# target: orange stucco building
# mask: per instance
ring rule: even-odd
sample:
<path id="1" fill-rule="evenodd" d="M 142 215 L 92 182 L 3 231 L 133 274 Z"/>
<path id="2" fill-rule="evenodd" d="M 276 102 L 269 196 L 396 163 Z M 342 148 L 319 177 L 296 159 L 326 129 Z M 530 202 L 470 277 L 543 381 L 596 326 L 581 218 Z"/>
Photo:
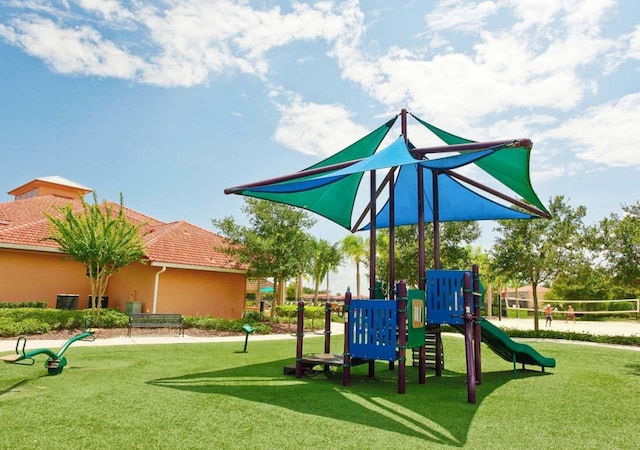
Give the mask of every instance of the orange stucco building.
<path id="1" fill-rule="evenodd" d="M 246 287 L 245 270 L 226 254 L 217 250 L 226 243 L 221 236 L 183 221 L 165 223 L 126 208 L 125 215 L 133 223 L 144 223 L 146 256 L 147 263 L 135 263 L 112 275 L 107 288 L 108 307 L 123 310 L 134 305 L 143 312 L 172 313 L 194 316 L 209 315 L 220 318 L 240 318 L 244 307 Z M 49 222 L 44 213 L 54 214 L 59 207 L 69 203 L 81 209 L 78 194 L 88 194 L 90 189 L 60 177 L 38 178 L 10 191 L 15 200 L 0 204 L 0 301 L 46 301 L 50 307 L 55 307 L 59 295 L 79 295 L 78 308 L 88 307 L 89 285 L 83 265 L 65 257 L 53 242 L 44 240 L 49 234 Z"/>

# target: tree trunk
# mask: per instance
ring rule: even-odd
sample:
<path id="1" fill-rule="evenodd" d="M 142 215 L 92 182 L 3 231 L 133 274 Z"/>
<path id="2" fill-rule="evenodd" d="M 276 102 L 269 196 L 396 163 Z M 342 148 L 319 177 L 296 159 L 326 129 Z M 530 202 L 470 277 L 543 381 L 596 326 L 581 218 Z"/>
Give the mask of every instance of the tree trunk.
<path id="1" fill-rule="evenodd" d="M 320 280 L 319 280 L 316 278 L 314 282 L 314 290 L 313 305 L 316 306 L 317 304 L 317 300 L 319 292 L 320 284 Z"/>
<path id="2" fill-rule="evenodd" d="M 537 284 L 538 283 L 532 283 L 533 307 L 534 305 L 534 330 L 539 330 L 539 320 L 538 313 L 539 309 L 538 305 Z"/>
<path id="3" fill-rule="evenodd" d="M 326 300 L 327 302 L 330 301 L 329 284 L 329 272 L 327 272 L 326 279 L 326 290 L 327 296 Z"/>
<path id="4" fill-rule="evenodd" d="M 487 316 L 488 318 L 492 318 L 492 305 L 493 301 L 492 296 L 492 286 L 493 285 L 489 284 L 485 292 L 485 296 L 484 297 L 485 301 L 487 301 Z"/>
<path id="5" fill-rule="evenodd" d="M 356 295 L 359 300 L 361 297 L 360 293 L 361 295 L 360 288 L 361 290 L 360 281 L 360 265 L 359 261 L 356 261 Z"/>
<path id="6" fill-rule="evenodd" d="M 303 278 L 302 274 L 299 274 L 297 278 L 297 286 L 296 301 L 300 301 L 302 298 L 302 293 L 303 291 L 302 286 L 302 282 Z"/>

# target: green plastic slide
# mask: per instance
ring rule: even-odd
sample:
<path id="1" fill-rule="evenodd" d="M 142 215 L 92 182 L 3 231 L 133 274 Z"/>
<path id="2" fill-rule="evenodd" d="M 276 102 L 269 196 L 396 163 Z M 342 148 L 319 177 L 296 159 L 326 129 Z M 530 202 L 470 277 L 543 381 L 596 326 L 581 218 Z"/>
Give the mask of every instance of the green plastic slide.
<path id="1" fill-rule="evenodd" d="M 552 368 L 556 366 L 556 362 L 554 358 L 544 357 L 532 347 L 528 345 L 516 342 L 509 337 L 505 332 L 485 319 L 481 319 L 480 323 L 481 327 L 481 337 L 483 342 L 494 352 L 506 361 L 513 362 L 515 371 L 515 364 L 520 363 L 524 365 L 536 365 L 543 368 L 548 367 Z M 454 326 L 459 331 L 464 333 L 464 326 Z"/>

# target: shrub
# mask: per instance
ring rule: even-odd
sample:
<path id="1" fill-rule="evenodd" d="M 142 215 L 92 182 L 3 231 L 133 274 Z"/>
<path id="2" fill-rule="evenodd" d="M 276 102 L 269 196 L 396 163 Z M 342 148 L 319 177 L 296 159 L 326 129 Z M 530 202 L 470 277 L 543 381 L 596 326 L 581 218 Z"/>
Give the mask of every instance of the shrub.
<path id="1" fill-rule="evenodd" d="M 0 336 L 14 336 L 22 334 L 39 334 L 46 333 L 52 330 L 71 329 L 83 329 L 88 319 L 92 318 L 90 310 L 67 310 L 32 308 L 15 308 L 0 310 Z M 126 327 L 128 322 L 128 316 L 116 310 L 105 309 L 103 313 L 91 326 L 105 328 L 115 328 Z"/>
<path id="2" fill-rule="evenodd" d="M 633 302 L 614 302 L 609 304 L 609 311 L 635 311 L 637 305 Z M 616 314 L 615 317 L 630 317 L 635 314 L 630 312 L 626 314 Z"/>
<path id="3" fill-rule="evenodd" d="M 0 308 L 38 308 L 43 309 L 48 307 L 48 303 L 44 301 L 26 301 L 22 302 L 0 302 Z"/>
<path id="4" fill-rule="evenodd" d="M 16 323 L 15 323 L 9 319 L 0 316 L 0 337 L 13 337 L 19 335 L 18 327 Z"/>
<path id="5" fill-rule="evenodd" d="M 255 322 L 260 322 L 264 320 L 265 319 L 264 314 L 258 311 L 254 311 L 244 310 L 243 313 L 243 319 L 248 321 Z"/>
<path id="6" fill-rule="evenodd" d="M 43 334 L 51 331 L 51 326 L 48 324 L 40 321 L 36 319 L 26 319 L 17 324 L 18 334 L 23 335 Z"/>
<path id="7" fill-rule="evenodd" d="M 324 320 L 325 306 L 305 306 L 304 311 L 304 318 L 309 319 L 318 320 L 316 319 Z M 276 308 L 277 315 L 281 317 L 285 317 L 291 319 L 297 319 L 298 307 L 295 303 L 292 305 L 283 305 Z"/>
<path id="8" fill-rule="evenodd" d="M 103 309 L 101 314 L 95 321 L 92 325 L 93 327 L 106 328 L 120 328 L 127 327 L 129 320 L 128 316 L 124 313 L 114 309 Z M 85 310 L 84 318 L 88 317 L 92 318 L 91 313 Z"/>
<path id="9" fill-rule="evenodd" d="M 268 324 L 260 322 L 253 322 L 247 319 L 235 319 L 233 320 L 217 318 L 213 318 L 210 316 L 201 316 L 197 317 L 187 316 L 184 319 L 184 324 L 185 328 L 194 328 L 224 332 L 237 333 L 243 332 L 242 326 L 248 322 L 256 330 L 255 332 L 259 334 L 267 334 L 271 333 L 272 329 Z"/>

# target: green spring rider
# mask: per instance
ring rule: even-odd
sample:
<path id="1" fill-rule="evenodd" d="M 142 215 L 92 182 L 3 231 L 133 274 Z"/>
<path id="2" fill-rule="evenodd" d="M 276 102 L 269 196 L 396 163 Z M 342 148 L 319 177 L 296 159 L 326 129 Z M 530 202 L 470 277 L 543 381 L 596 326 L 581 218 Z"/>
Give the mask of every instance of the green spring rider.
<path id="1" fill-rule="evenodd" d="M 72 343 L 79 341 L 95 341 L 94 331 L 90 329 L 91 319 L 86 318 L 84 330 L 80 333 L 67 340 L 57 353 L 45 348 L 36 349 L 29 351 L 25 351 L 27 339 L 23 336 L 19 337 L 16 343 L 15 354 L 7 355 L 0 357 L 6 363 L 30 366 L 35 364 L 35 356 L 42 354 L 49 356 L 45 362 L 45 367 L 48 371 L 48 375 L 57 375 L 61 373 L 63 369 L 67 364 L 67 359 L 63 355 Z"/>

